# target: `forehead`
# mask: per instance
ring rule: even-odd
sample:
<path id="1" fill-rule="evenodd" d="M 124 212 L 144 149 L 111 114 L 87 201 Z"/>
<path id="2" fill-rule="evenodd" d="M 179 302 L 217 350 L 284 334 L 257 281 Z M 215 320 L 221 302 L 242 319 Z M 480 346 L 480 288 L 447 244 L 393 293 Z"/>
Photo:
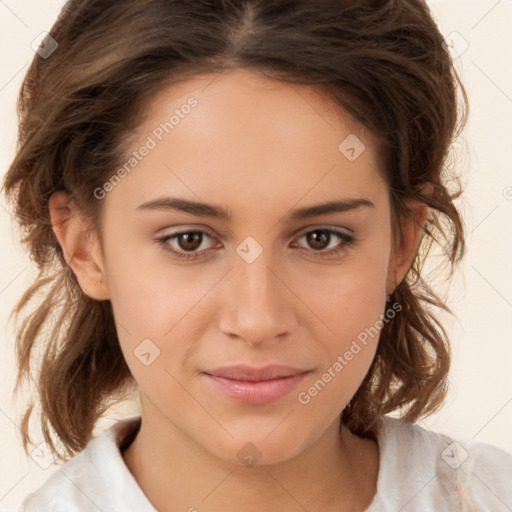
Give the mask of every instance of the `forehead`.
<path id="1" fill-rule="evenodd" d="M 231 70 L 215 75 L 204 75 L 163 88 L 147 105 L 145 117 L 138 128 L 139 139 L 131 146 L 135 152 L 146 146 L 150 147 L 125 179 L 117 186 L 112 195 L 123 193 L 139 203 L 157 194 L 177 191 L 197 200 L 215 197 L 232 203 L 236 197 L 246 196 L 239 201 L 286 202 L 296 203 L 302 199 L 323 199 L 336 190 L 337 196 L 378 195 L 386 188 L 380 174 L 380 145 L 375 136 L 337 106 L 333 101 L 313 87 L 279 82 L 256 75 L 246 70 Z"/>

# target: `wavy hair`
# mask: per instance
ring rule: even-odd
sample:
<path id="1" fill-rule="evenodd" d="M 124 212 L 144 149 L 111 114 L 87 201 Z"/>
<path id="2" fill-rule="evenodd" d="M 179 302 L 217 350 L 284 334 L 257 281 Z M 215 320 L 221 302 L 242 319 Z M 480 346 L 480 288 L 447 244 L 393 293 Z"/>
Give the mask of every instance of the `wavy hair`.
<path id="1" fill-rule="evenodd" d="M 131 137 L 144 116 L 145 106 L 162 88 L 201 74 L 243 68 L 284 83 L 313 85 L 376 135 L 384 150 L 382 173 L 389 185 L 394 241 L 401 237 L 398 219 L 409 214 L 405 201 L 415 198 L 431 207 L 419 250 L 406 278 L 395 289 L 390 299 L 401 305 L 401 312 L 383 326 L 374 360 L 358 391 L 343 411 L 341 420 L 356 434 L 370 438 L 377 416 L 394 412 L 409 423 L 438 410 L 446 397 L 451 354 L 448 337 L 435 308 L 454 314 L 420 273 L 433 243 L 438 244 L 452 271 L 465 253 L 464 226 L 454 202 L 463 190 L 450 190 L 450 183 L 460 181 L 448 159 L 450 146 L 466 124 L 468 99 L 451 57 L 425 0 L 112 0 L 71 0 L 65 5 L 49 34 L 59 45 L 50 56 L 35 55 L 25 77 L 18 98 L 19 133 L 16 153 L 2 184 L 22 233 L 22 241 L 40 271 L 34 283 L 26 290 L 12 312 L 16 317 L 17 394 L 25 381 L 38 389 L 22 413 L 21 428 L 24 451 L 32 441 L 29 425 L 36 404 L 42 434 L 56 457 L 64 460 L 85 447 L 96 424 L 114 401 L 121 400 L 136 385 L 120 349 L 111 301 L 97 301 L 85 295 L 65 259 L 53 231 L 47 202 L 55 191 L 67 191 L 101 235 L 102 202 L 93 195 L 125 160 Z"/>

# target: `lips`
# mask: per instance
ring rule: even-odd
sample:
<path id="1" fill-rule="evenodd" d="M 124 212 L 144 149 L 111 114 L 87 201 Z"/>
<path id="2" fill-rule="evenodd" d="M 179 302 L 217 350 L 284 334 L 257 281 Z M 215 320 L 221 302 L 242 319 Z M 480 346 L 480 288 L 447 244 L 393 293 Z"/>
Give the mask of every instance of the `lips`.
<path id="1" fill-rule="evenodd" d="M 271 365 L 260 368 L 255 368 L 243 365 L 234 366 L 221 368 L 202 373 L 207 383 L 214 389 L 221 392 L 225 396 L 237 402 L 249 405 L 266 405 L 277 401 L 286 396 L 299 385 L 311 371 L 282 365 Z"/>
<path id="2" fill-rule="evenodd" d="M 210 371 L 204 372 L 212 376 L 235 380 L 256 382 L 257 381 L 264 381 L 299 375 L 309 370 L 306 370 L 283 365 L 270 365 L 260 368 L 255 368 L 245 365 L 237 365 L 235 366 L 225 367 Z"/>

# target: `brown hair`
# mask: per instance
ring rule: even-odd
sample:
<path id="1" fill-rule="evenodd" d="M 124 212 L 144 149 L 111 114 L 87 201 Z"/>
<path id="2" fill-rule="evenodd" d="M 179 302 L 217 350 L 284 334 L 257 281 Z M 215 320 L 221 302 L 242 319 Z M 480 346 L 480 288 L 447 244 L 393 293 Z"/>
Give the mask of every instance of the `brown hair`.
<path id="1" fill-rule="evenodd" d="M 420 250 L 406 278 L 395 289 L 390 299 L 401 305 L 401 311 L 381 329 L 377 354 L 362 384 L 341 416 L 352 431 L 367 437 L 377 416 L 395 411 L 410 423 L 439 409 L 446 395 L 450 355 L 449 339 L 432 306 L 453 313 L 420 274 L 433 241 L 439 244 L 452 268 L 461 261 L 465 248 L 464 228 L 454 202 L 462 190 L 449 191 L 450 172 L 449 147 L 466 122 L 469 101 L 426 3 L 421 0 L 306 0 L 70 0 L 49 33 L 59 44 L 54 53 L 46 58 L 35 56 L 24 80 L 18 100 L 19 130 L 17 153 L 5 177 L 4 187 L 24 235 L 23 239 L 40 274 L 13 310 L 17 317 L 39 293 L 37 307 L 25 315 L 17 331 L 16 351 L 18 366 L 17 387 L 36 376 L 42 433 L 57 457 L 64 459 L 85 448 L 95 425 L 114 399 L 121 399 L 135 382 L 122 356 L 110 301 L 96 301 L 84 294 L 64 258 L 50 223 L 48 200 L 55 191 L 67 191 L 101 235 L 102 202 L 92 195 L 127 157 L 128 143 L 144 113 L 144 105 L 164 86 L 202 74 L 242 67 L 282 82 L 313 85 L 330 96 L 336 104 L 377 135 L 385 148 L 383 172 L 389 184 L 395 244 L 401 233 L 396 219 L 410 214 L 404 201 L 413 197 L 431 207 Z M 23 446 L 30 444 L 29 422 L 35 404 L 30 401 L 22 417 Z M 457 88 L 463 93 L 459 125 Z M 432 194 L 421 193 L 422 184 L 430 184 Z M 42 352 L 35 371 L 32 364 L 36 352 Z"/>

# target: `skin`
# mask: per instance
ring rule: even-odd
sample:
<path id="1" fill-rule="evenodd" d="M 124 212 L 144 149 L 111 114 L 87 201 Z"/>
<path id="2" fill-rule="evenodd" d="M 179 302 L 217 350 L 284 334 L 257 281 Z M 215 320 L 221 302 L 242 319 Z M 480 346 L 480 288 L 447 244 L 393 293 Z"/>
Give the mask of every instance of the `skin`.
<path id="1" fill-rule="evenodd" d="M 145 122 L 138 128 L 141 142 L 192 95 L 199 103 L 104 199 L 104 246 L 73 204 L 66 208 L 64 192 L 55 193 L 50 200 L 52 224 L 67 259 L 85 293 L 98 300 L 111 300 L 122 351 L 140 388 L 142 428 L 123 457 L 147 497 L 158 510 L 250 511 L 273 510 L 299 511 L 364 510 L 375 496 L 379 462 L 378 443 L 357 437 L 340 424 L 340 414 L 360 385 L 374 357 L 379 336 L 375 336 L 306 406 L 298 401 L 297 393 L 309 389 L 365 329 L 374 325 L 384 312 L 386 296 L 404 279 L 416 255 L 429 209 L 421 203 L 408 203 L 416 209 L 413 217 L 401 220 L 404 239 L 393 252 L 388 188 L 378 171 L 380 164 L 378 141 L 346 113 L 334 110 L 328 99 L 310 87 L 278 83 L 244 70 L 232 70 L 215 77 L 204 76 L 169 87 L 152 99 Z M 312 370 L 304 383 L 273 405 L 248 405 L 235 402 L 206 383 L 200 371 L 241 363 L 259 367 L 273 362 Z M 217 204 L 229 210 L 233 218 L 226 221 L 173 210 L 137 211 L 138 205 L 164 195 Z M 337 199 L 366 197 L 374 206 L 287 222 L 291 210 Z M 179 252 L 195 251 L 197 258 L 188 260 L 170 255 L 155 238 L 198 229 L 210 235 L 193 245 L 182 237 L 168 240 L 167 245 Z M 349 161 L 337 148 L 349 134 L 356 134 L 367 148 L 355 161 Z M 147 337 L 160 349 L 160 355 L 146 367 L 133 352 Z M 335 235 L 319 242 L 307 234 L 326 227 L 354 235 L 356 242 L 351 247 Z M 264 251 L 250 264 L 235 250 L 250 235 Z M 250 441 L 262 455 L 254 467 L 245 466 L 236 454 Z M 343 249 L 338 254 L 320 255 L 336 247 Z"/>

